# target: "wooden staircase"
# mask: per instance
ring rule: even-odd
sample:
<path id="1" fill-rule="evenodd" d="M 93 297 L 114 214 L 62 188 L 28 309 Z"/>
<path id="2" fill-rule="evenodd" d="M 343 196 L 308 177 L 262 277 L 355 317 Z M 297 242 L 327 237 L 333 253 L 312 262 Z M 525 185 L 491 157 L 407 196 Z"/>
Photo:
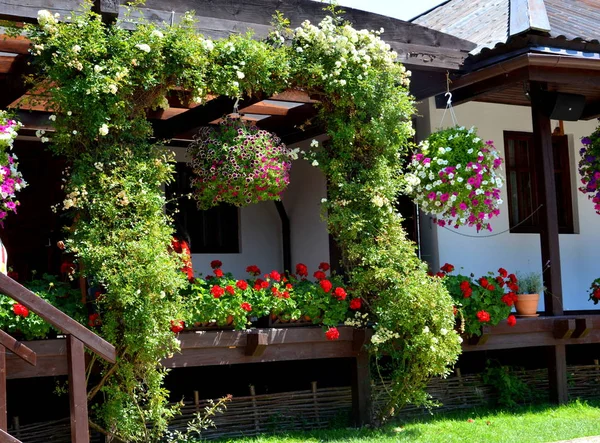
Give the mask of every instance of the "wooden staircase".
<path id="1" fill-rule="evenodd" d="M 76 321 L 6 275 L 0 273 L 0 292 L 20 303 L 65 334 L 67 339 L 67 348 L 71 433 L 71 442 L 76 443 L 90 443 L 89 433 L 85 362 L 85 346 L 108 362 L 115 363 L 116 359 L 116 350 L 112 345 Z M 21 443 L 18 439 L 8 434 L 6 391 L 6 353 L 7 349 L 31 365 L 36 365 L 36 353 L 3 331 L 0 331 L 0 443 Z"/>

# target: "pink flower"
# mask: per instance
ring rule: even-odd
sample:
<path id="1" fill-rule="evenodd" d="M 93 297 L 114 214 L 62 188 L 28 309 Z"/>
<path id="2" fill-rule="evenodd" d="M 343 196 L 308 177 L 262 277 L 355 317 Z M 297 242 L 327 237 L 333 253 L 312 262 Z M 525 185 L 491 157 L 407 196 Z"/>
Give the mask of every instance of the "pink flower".
<path id="1" fill-rule="evenodd" d="M 434 192 L 432 192 L 428 194 L 428 198 L 431 200 L 435 200 L 436 198 L 436 193 Z"/>

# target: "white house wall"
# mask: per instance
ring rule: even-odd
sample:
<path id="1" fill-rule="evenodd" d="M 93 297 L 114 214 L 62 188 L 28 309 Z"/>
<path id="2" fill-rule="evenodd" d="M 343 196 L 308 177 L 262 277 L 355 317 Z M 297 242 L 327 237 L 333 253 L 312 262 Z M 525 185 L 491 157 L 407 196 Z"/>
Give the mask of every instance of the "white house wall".
<path id="1" fill-rule="evenodd" d="M 493 232 L 483 232 L 478 234 L 474 228 L 441 228 L 428 222 L 429 217 L 422 217 L 422 236 L 424 244 L 433 249 L 437 243 L 437 249 L 429 252 L 429 262 L 436 266 L 449 262 L 462 272 L 478 275 L 504 267 L 510 272 L 542 272 L 540 240 L 538 234 L 512 234 L 507 232 L 509 228 L 508 207 L 504 203 L 499 217 L 492 221 Z M 587 291 L 592 281 L 600 276 L 600 270 L 596 265 L 600 260 L 600 216 L 595 213 L 592 202 L 584 195 L 576 190 L 580 181 L 576 166 L 579 161 L 580 138 L 589 134 L 597 127 L 597 121 L 564 122 L 565 134 L 569 135 L 570 151 L 570 170 L 573 194 L 573 208 L 576 234 L 560 234 L 560 247 L 564 308 L 568 310 L 594 309 L 594 305 L 588 301 Z M 503 131 L 517 131 L 532 132 L 531 110 L 527 107 L 472 102 L 454 107 L 459 124 L 467 127 L 476 126 L 481 139 L 494 141 L 496 148 L 504 155 Z M 419 138 L 423 138 L 440 127 L 443 110 L 435 110 L 435 102 L 431 99 L 419 106 L 419 113 L 427 118 L 420 118 L 417 127 Z M 447 114 L 443 127 L 453 125 Z M 502 190 L 502 200 L 507 201 L 506 186 Z M 543 310 L 543 299 L 537 309 Z M 553 122 L 553 129 L 558 122 Z"/>

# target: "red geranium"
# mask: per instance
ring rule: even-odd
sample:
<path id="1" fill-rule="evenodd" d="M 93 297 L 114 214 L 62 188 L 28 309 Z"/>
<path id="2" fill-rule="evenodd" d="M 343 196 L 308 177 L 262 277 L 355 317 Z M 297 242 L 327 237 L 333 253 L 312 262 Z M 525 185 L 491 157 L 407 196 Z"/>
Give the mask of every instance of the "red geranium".
<path id="1" fill-rule="evenodd" d="M 332 289 L 332 283 L 328 280 L 321 280 L 319 283 L 322 289 L 327 293 Z"/>
<path id="2" fill-rule="evenodd" d="M 349 306 L 351 310 L 357 310 L 361 308 L 361 305 L 362 303 L 360 298 L 355 298 L 351 300 Z"/>
<path id="3" fill-rule="evenodd" d="M 454 266 L 448 263 L 445 263 L 441 268 L 442 271 L 446 273 L 452 273 L 455 268 Z"/>
<path id="4" fill-rule="evenodd" d="M 480 323 L 482 323 L 489 322 L 491 318 L 489 313 L 486 311 L 482 310 L 478 312 L 477 313 L 476 315 Z"/>
<path id="5" fill-rule="evenodd" d="M 326 338 L 329 340 L 338 340 L 340 335 L 338 329 L 335 327 L 330 327 L 325 333 Z"/>
<path id="6" fill-rule="evenodd" d="M 94 327 L 100 325 L 101 323 L 98 313 L 92 313 L 94 314 L 90 314 L 88 318 L 88 324 L 90 327 Z"/>
<path id="7" fill-rule="evenodd" d="M 445 277 L 446 275 L 445 273 L 440 271 L 441 272 L 437 272 L 435 275 L 436 277 L 441 278 Z"/>
<path id="8" fill-rule="evenodd" d="M 337 287 L 334 291 L 333 293 L 334 297 L 341 301 L 346 299 L 347 295 L 346 291 L 342 288 L 341 287 Z"/>
<path id="9" fill-rule="evenodd" d="M 286 289 L 290 290 L 294 288 L 293 287 L 292 284 L 288 283 L 286 285 Z"/>
<path id="10" fill-rule="evenodd" d="M 281 276 L 277 271 L 273 270 L 269 275 L 272 280 L 279 282 L 281 280 Z"/>
<path id="11" fill-rule="evenodd" d="M 247 289 L 248 287 L 248 283 L 244 280 L 239 280 L 236 282 L 236 286 L 243 291 Z"/>
<path id="12" fill-rule="evenodd" d="M 471 297 L 473 290 L 470 288 L 464 291 L 463 292 L 463 296 L 464 298 L 468 298 Z"/>
<path id="13" fill-rule="evenodd" d="M 60 268 L 60 273 L 63 274 L 70 274 L 74 273 L 76 268 L 74 263 L 66 261 L 63 261 Z"/>
<path id="14" fill-rule="evenodd" d="M 499 276 L 495 279 L 499 286 L 502 288 L 505 286 L 505 282 L 503 278 L 500 276 Z"/>
<path id="15" fill-rule="evenodd" d="M 183 320 L 181 320 L 173 321 L 173 320 L 169 323 L 171 323 L 171 328 L 170 326 L 171 331 L 177 334 L 183 330 L 185 325 Z"/>
<path id="16" fill-rule="evenodd" d="M 470 285 L 469 281 L 465 280 L 460 283 L 460 288 L 463 292 L 469 289 L 470 289 Z"/>
<path id="17" fill-rule="evenodd" d="M 509 292 L 501 297 L 501 301 L 507 305 L 508 306 L 513 306 L 514 304 L 518 299 L 517 295 L 513 292 Z"/>
<path id="18" fill-rule="evenodd" d="M 490 284 L 489 284 L 486 289 L 490 290 L 488 291 L 493 291 L 495 290 L 495 286 L 494 286 Z"/>
<path id="19" fill-rule="evenodd" d="M 508 277 L 511 282 L 515 284 L 519 281 L 518 280 L 515 274 L 509 274 Z"/>
<path id="20" fill-rule="evenodd" d="M 248 302 L 245 302 L 241 303 L 241 308 L 246 311 L 249 312 L 252 310 L 252 306 Z"/>
<path id="21" fill-rule="evenodd" d="M 222 266 L 222 262 L 219 260 L 215 260 L 211 261 L 210 265 L 212 269 L 220 268 Z"/>
<path id="22" fill-rule="evenodd" d="M 235 288 L 234 290 L 233 286 L 229 285 L 225 287 L 225 291 L 232 295 L 236 294 L 235 293 Z"/>
<path id="23" fill-rule="evenodd" d="M 594 298 L 599 299 L 600 299 L 600 288 L 599 288 L 595 290 L 594 289 L 593 296 Z"/>
<path id="24" fill-rule="evenodd" d="M 261 273 L 260 269 L 255 265 L 251 265 L 246 268 L 246 272 L 247 272 L 254 276 L 260 275 Z"/>
<path id="25" fill-rule="evenodd" d="M 308 275 L 308 269 L 306 265 L 301 263 L 298 263 L 296 266 L 296 273 L 301 277 L 307 277 Z"/>
<path id="26" fill-rule="evenodd" d="M 512 281 L 507 284 L 509 285 L 507 285 L 510 290 L 515 293 L 519 291 L 519 289 L 518 285 L 514 283 Z"/>
<path id="27" fill-rule="evenodd" d="M 223 271 L 220 269 L 214 269 L 214 271 L 213 271 L 216 277 L 220 278 L 223 277 Z"/>
<path id="28" fill-rule="evenodd" d="M 487 287 L 489 283 L 487 279 L 488 278 L 483 277 L 479 279 L 479 281 L 480 285 L 485 288 Z"/>
<path id="29" fill-rule="evenodd" d="M 507 320 L 507 324 L 511 327 L 515 326 L 517 322 L 516 317 L 512 314 L 508 316 Z"/>
<path id="30" fill-rule="evenodd" d="M 503 278 L 507 278 L 508 274 L 508 272 L 503 268 L 499 268 L 498 270 L 499 276 Z"/>
<path id="31" fill-rule="evenodd" d="M 320 269 L 325 272 L 329 270 L 330 268 L 330 267 L 329 263 L 325 262 L 321 262 L 318 267 Z"/>
<path id="32" fill-rule="evenodd" d="M 15 315 L 24 317 L 25 319 L 29 314 L 29 310 L 23 305 L 19 303 L 14 303 L 12 309 Z"/>
<path id="33" fill-rule="evenodd" d="M 289 299 L 290 297 L 290 296 L 289 292 L 285 291 L 284 291 L 282 295 L 283 297 L 284 298 Z"/>
<path id="34" fill-rule="evenodd" d="M 214 298 L 219 298 L 224 295 L 225 290 L 221 287 L 218 285 L 214 285 L 211 289 L 210 291 Z"/>
<path id="35" fill-rule="evenodd" d="M 326 274 L 324 272 L 320 271 L 316 271 L 314 274 L 314 278 L 318 280 L 322 280 L 326 278 Z"/>

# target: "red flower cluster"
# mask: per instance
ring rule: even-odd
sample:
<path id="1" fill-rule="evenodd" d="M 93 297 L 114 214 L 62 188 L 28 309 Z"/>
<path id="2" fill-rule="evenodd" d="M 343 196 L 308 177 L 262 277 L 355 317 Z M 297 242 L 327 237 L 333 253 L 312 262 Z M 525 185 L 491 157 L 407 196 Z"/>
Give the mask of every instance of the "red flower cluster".
<path id="1" fill-rule="evenodd" d="M 498 272 L 501 278 L 506 278 L 508 277 L 508 273 L 504 268 L 500 268 L 499 267 Z"/>
<path id="2" fill-rule="evenodd" d="M 509 292 L 501 297 L 501 301 L 507 305 L 508 306 L 513 306 L 516 301 L 518 301 L 518 296 L 513 292 Z"/>
<path id="3" fill-rule="evenodd" d="M 238 280 L 236 283 L 236 285 L 239 289 L 243 291 L 247 289 L 248 287 L 248 283 L 244 280 Z"/>
<path id="4" fill-rule="evenodd" d="M 359 310 L 361 307 L 361 299 L 359 298 L 355 298 L 350 301 L 349 308 L 352 310 Z"/>
<path id="5" fill-rule="evenodd" d="M 507 324 L 511 327 L 515 326 L 517 322 L 516 317 L 512 314 L 508 316 L 507 320 Z"/>
<path id="6" fill-rule="evenodd" d="M 257 290 L 264 289 L 268 288 L 269 284 L 268 282 L 259 278 L 255 280 L 254 289 Z"/>
<path id="7" fill-rule="evenodd" d="M 324 272 L 320 271 L 316 271 L 313 275 L 315 279 L 320 280 L 326 279 L 326 274 Z"/>
<path id="8" fill-rule="evenodd" d="M 246 268 L 246 272 L 254 276 L 257 276 L 261 274 L 261 270 L 255 265 L 251 265 Z"/>
<path id="9" fill-rule="evenodd" d="M 334 290 L 333 295 L 334 297 L 339 300 L 342 301 L 346 299 L 347 295 L 346 291 L 342 288 L 340 287 L 338 287 Z M 322 282 L 326 281 L 327 280 L 323 280 Z"/>
<path id="10" fill-rule="evenodd" d="M 225 290 L 220 286 L 218 285 L 214 285 L 210 290 L 210 291 L 214 298 L 219 298 L 224 295 Z"/>
<path id="11" fill-rule="evenodd" d="M 489 313 L 486 311 L 482 310 L 478 312 L 477 313 L 476 315 L 480 323 L 482 323 L 489 322 L 491 318 Z"/>
<path id="12" fill-rule="evenodd" d="M 76 267 L 74 263 L 66 261 L 61 262 L 60 273 L 63 274 L 73 274 L 75 271 Z"/>
<path id="13" fill-rule="evenodd" d="M 308 269 L 306 265 L 301 263 L 298 263 L 296 266 L 296 274 L 301 277 L 307 277 L 308 275 Z"/>
<path id="14" fill-rule="evenodd" d="M 23 305 L 19 303 L 14 303 L 12 309 L 14 314 L 18 316 L 22 316 L 24 318 L 28 317 L 29 313 L 29 310 Z"/>
<path id="15" fill-rule="evenodd" d="M 597 299 L 600 299 L 600 288 L 598 288 L 593 291 L 593 297 Z"/>
<path id="16" fill-rule="evenodd" d="M 319 283 L 322 289 L 327 293 L 332 289 L 332 283 L 328 280 L 324 280 L 326 279 L 322 280 Z"/>
<path id="17" fill-rule="evenodd" d="M 222 267 L 222 262 L 219 260 L 215 260 L 211 261 L 210 265 L 212 269 L 216 269 Z"/>
<path id="18" fill-rule="evenodd" d="M 452 273 L 455 268 L 454 266 L 448 263 L 446 263 L 441 267 L 441 271 L 442 271 L 445 273 Z"/>
<path id="19" fill-rule="evenodd" d="M 330 327 L 325 333 L 326 338 L 329 340 L 335 340 L 339 339 L 340 334 L 337 328 L 335 327 Z"/>
<path id="20" fill-rule="evenodd" d="M 461 282 L 460 287 L 461 290 L 464 298 L 468 298 L 471 297 L 473 291 L 470 285 L 469 281 L 465 280 L 466 281 Z"/>
<path id="21" fill-rule="evenodd" d="M 98 313 L 93 313 L 88 316 L 88 323 L 89 327 L 92 327 L 99 326 L 101 323 L 100 317 Z"/>
<path id="22" fill-rule="evenodd" d="M 321 262 L 318 267 L 320 269 L 325 272 L 329 270 L 330 269 L 330 265 L 326 262 Z"/>
<path id="23" fill-rule="evenodd" d="M 234 295 L 235 293 L 235 288 L 234 290 L 233 286 L 229 285 L 225 287 L 225 291 L 231 295 Z"/>
<path id="24" fill-rule="evenodd" d="M 281 280 L 281 276 L 277 271 L 273 270 L 269 275 L 271 279 L 272 279 L 277 282 L 278 282 Z"/>
<path id="25" fill-rule="evenodd" d="M 241 308 L 246 311 L 249 312 L 252 310 L 252 306 L 248 302 L 245 302 L 241 303 Z"/>
<path id="26" fill-rule="evenodd" d="M 508 277 L 509 281 L 507 284 L 508 288 L 512 291 L 516 293 L 518 293 L 519 289 L 518 284 L 517 286 L 518 281 L 516 276 L 514 275 L 516 274 L 509 274 Z"/>
<path id="27" fill-rule="evenodd" d="M 171 328 L 170 326 L 171 331 L 175 333 L 176 334 L 180 332 L 184 329 L 185 326 L 184 321 L 180 320 L 174 321 L 173 320 L 169 323 L 171 323 Z"/>
<path id="28" fill-rule="evenodd" d="M 218 268 L 213 270 L 214 273 L 217 278 L 222 278 L 224 274 L 222 270 Z"/>

